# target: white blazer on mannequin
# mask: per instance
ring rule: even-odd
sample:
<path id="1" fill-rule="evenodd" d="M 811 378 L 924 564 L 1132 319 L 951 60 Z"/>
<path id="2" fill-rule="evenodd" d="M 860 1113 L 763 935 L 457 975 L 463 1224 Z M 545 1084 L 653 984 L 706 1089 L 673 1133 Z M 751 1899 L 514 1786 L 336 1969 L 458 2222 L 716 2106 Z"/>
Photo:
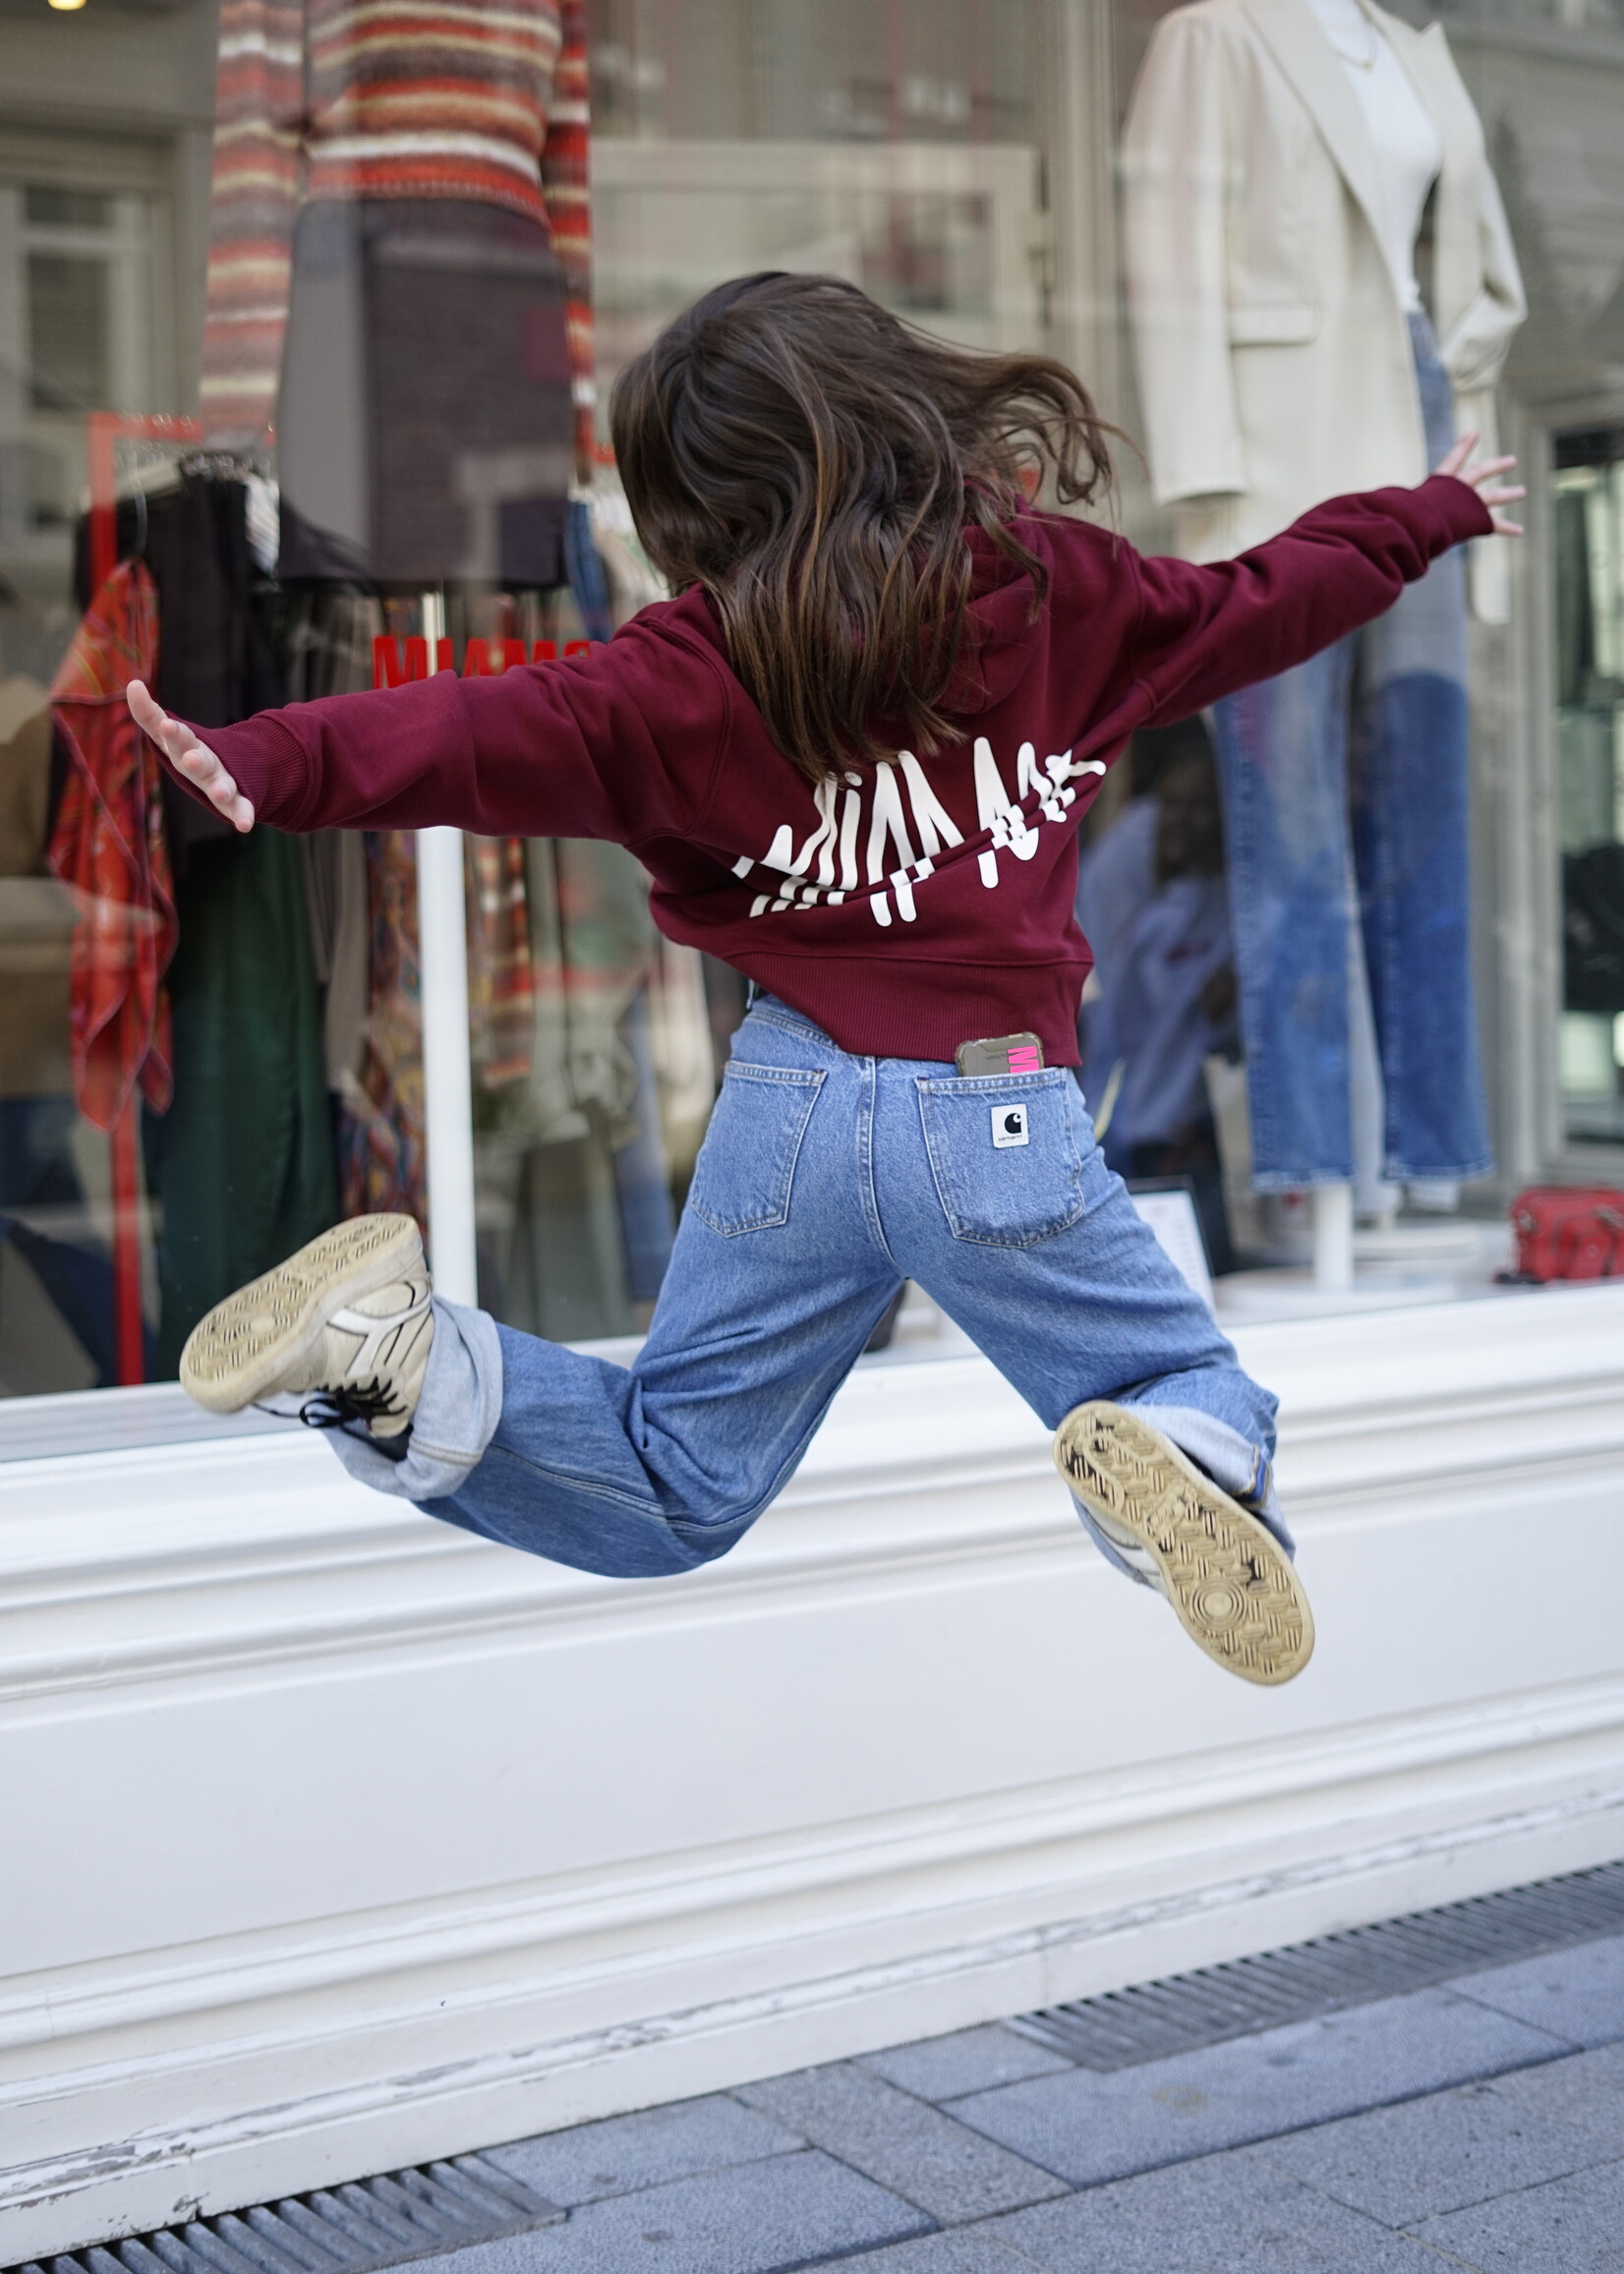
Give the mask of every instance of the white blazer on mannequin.
<path id="1" fill-rule="evenodd" d="M 1195 0 L 1159 24 L 1134 92 L 1123 145 L 1127 277 L 1150 464 L 1157 499 L 1174 507 L 1178 551 L 1194 560 L 1226 556 L 1271 537 L 1327 496 L 1423 479 L 1428 469 L 1407 320 L 1379 237 L 1383 184 L 1373 142 L 1342 64 L 1305 0 Z M 1432 319 L 1462 423 L 1493 441 L 1493 385 L 1526 305 L 1518 263 L 1477 113 L 1436 23 L 1421 33 L 1363 0 L 1434 120 L 1444 154 L 1433 201 Z M 1503 574 L 1491 560 L 1474 580 L 1479 614 L 1503 615 Z"/>

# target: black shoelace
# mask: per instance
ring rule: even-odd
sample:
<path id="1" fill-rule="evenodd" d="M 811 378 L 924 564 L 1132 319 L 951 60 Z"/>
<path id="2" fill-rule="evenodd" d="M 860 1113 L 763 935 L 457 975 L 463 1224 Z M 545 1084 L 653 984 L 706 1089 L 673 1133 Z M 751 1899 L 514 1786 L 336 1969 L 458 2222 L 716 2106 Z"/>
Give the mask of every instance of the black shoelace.
<path id="1" fill-rule="evenodd" d="M 402 1410 L 392 1393 L 382 1388 L 375 1376 L 371 1382 L 321 1392 L 307 1400 L 301 1408 L 299 1418 L 306 1426 L 322 1429 L 343 1428 L 358 1422 L 370 1425 L 374 1421 L 392 1417 Z"/>

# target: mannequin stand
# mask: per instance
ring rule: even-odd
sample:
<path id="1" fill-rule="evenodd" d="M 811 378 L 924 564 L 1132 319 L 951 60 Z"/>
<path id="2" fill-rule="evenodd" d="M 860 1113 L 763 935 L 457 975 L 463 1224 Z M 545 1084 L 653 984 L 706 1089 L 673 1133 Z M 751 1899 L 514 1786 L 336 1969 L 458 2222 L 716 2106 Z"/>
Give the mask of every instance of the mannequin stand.
<path id="1" fill-rule="evenodd" d="M 1323 1184 L 1314 1189 L 1312 1201 L 1313 1221 L 1312 1276 L 1315 1289 L 1330 1293 L 1349 1292 L 1354 1284 L 1354 1195 L 1351 1182 Z"/>
<path id="2" fill-rule="evenodd" d="M 1267 1319 L 1307 1318 L 1441 1303 L 1458 1297 L 1464 1285 L 1483 1285 L 1499 1264 L 1491 1226 L 1396 1226 L 1355 1231 L 1354 1187 L 1348 1182 L 1315 1187 L 1312 1195 L 1312 1269 L 1305 1274 L 1301 1263 L 1243 1270 L 1218 1282 L 1218 1305 L 1220 1317 Z"/>

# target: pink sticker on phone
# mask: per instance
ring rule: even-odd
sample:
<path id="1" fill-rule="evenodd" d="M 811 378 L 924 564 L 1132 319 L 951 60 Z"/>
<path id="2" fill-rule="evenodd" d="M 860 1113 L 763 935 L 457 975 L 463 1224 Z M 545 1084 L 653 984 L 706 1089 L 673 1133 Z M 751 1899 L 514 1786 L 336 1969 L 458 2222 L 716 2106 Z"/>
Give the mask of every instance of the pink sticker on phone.
<path id="1" fill-rule="evenodd" d="M 1040 1054 L 1036 1045 L 1025 1045 L 1009 1050 L 1009 1069 L 1012 1074 L 1033 1073 L 1040 1070 Z"/>

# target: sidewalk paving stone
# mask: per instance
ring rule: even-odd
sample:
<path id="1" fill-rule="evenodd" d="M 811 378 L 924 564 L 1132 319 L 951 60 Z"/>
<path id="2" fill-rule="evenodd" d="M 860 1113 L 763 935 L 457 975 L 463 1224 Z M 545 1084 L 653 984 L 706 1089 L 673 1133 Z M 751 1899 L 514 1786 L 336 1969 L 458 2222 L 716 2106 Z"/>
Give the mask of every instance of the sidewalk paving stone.
<path id="1" fill-rule="evenodd" d="M 1416 2230 L 1419 2237 L 1453 2254 L 1456 2261 L 1487 2274 L 1624 2274 L 1624 2162 L 1615 2162 L 1429 2221 Z"/>
<path id="2" fill-rule="evenodd" d="M 1110 2073 L 1076 2071 L 983 2092 L 950 2103 L 951 2114 L 1076 2186 L 1088 2186 L 1242 2144 L 1547 2059 L 1566 2050 L 1561 2041 L 1445 1990 L 1434 1988 Z"/>
<path id="3" fill-rule="evenodd" d="M 979 2219 L 1067 2192 L 1064 2182 L 854 2064 L 836 2064 L 793 2073 L 740 2088 L 739 2098 L 917 2205 L 944 2226 Z"/>
<path id="4" fill-rule="evenodd" d="M 1419 2241 L 1403 2236 L 1273 2170 L 1249 2153 L 1214 2156 L 1097 2188 L 999 2220 L 986 2232 L 1032 2261 L 1045 2274 L 1452 2274 L 1449 2262 Z"/>
<path id="5" fill-rule="evenodd" d="M 1624 1936 L 1618 1936 L 1464 1977 L 1451 1984 L 1456 1991 L 1588 2049 L 1624 2040 Z"/>
<path id="6" fill-rule="evenodd" d="M 1065 2072 L 1076 2066 L 1067 2058 L 996 2022 L 862 2057 L 858 2065 L 922 2099 L 939 2102 L 1028 2078 Z"/>
<path id="7" fill-rule="evenodd" d="M 801 2137 L 725 2095 L 713 2095 L 545 2134 L 486 2151 L 488 2159 L 551 2201 L 568 2207 L 792 2150 L 806 2144 Z"/>
<path id="8" fill-rule="evenodd" d="M 1434 2215 L 1458 2210 L 1608 2161 L 1610 2152 L 1595 2135 L 1544 2118 L 1501 2094 L 1490 2081 L 1368 2112 L 1269 2142 L 1254 2151 L 1271 2166 L 1394 2228 L 1407 2228 Z"/>
<path id="9" fill-rule="evenodd" d="M 918 2210 L 817 2150 L 804 2149 L 581 2205 L 563 2225 L 543 2228 L 418 2262 L 420 2274 L 778 2274 L 919 2233 L 930 2224 Z"/>
<path id="10" fill-rule="evenodd" d="M 1591 2051 L 1495 2079 L 1495 2094 L 1545 2122 L 1564 2125 L 1597 2139 L 1608 2156 L 1624 2156 L 1624 2044 Z"/>

